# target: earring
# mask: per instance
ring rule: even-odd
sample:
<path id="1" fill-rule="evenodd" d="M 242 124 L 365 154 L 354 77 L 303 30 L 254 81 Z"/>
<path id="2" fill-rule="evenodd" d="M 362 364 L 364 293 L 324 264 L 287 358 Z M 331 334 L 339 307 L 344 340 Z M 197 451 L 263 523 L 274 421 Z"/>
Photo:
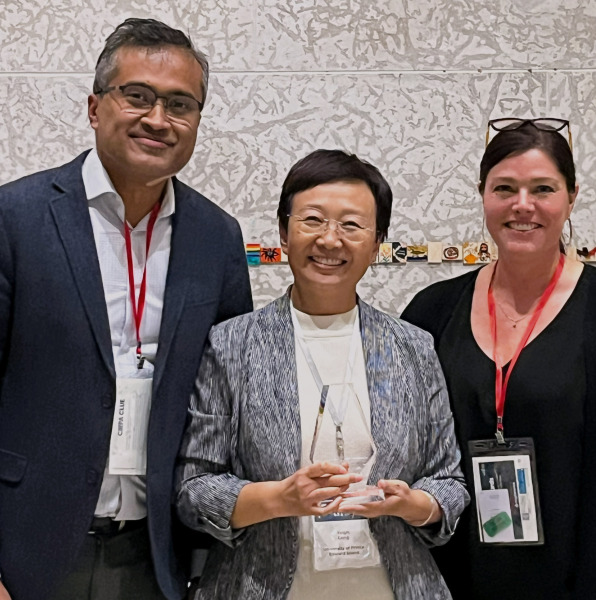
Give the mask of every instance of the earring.
<path id="1" fill-rule="evenodd" d="M 573 238 L 573 228 L 572 223 L 570 217 L 569 217 L 566 222 L 567 222 L 569 229 L 569 233 L 567 241 L 566 242 L 565 237 L 563 233 L 562 232 L 561 239 L 562 241 L 564 246 L 569 246 L 572 244 Z"/>

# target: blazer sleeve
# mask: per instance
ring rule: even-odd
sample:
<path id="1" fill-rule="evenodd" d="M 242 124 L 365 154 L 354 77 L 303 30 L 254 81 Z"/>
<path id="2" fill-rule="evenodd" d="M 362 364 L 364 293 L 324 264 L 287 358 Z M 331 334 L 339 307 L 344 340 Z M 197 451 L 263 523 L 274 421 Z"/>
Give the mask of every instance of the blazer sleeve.
<path id="1" fill-rule="evenodd" d="M 13 263 L 8 238 L 1 213 L 0 214 L 0 389 L 2 386 L 2 382 L 4 375 L 11 332 L 11 325 L 13 278 Z M 0 563 L 0 580 L 2 572 L 2 566 Z M 2 533 L 0 530 L 0 544 L 2 539 Z M 0 477 L 4 474 L 0 472 Z"/>
<path id="2" fill-rule="evenodd" d="M 229 229 L 229 242 L 226 244 L 229 250 L 227 255 L 226 272 L 224 283 L 224 287 L 220 296 L 216 323 L 222 322 L 235 316 L 251 312 L 253 308 L 250 281 L 243 238 L 239 224 L 235 219 L 230 218 L 228 223 Z"/>
<path id="3" fill-rule="evenodd" d="M 250 482 L 234 475 L 238 462 L 236 454 L 238 412 L 237 406 L 242 384 L 241 363 L 237 350 L 242 344 L 235 335 L 230 337 L 223 332 L 230 330 L 231 321 L 223 327 L 216 327 L 212 330 L 204 352 L 189 405 L 186 429 L 183 437 L 176 474 L 176 509 L 181 522 L 195 530 L 205 532 L 233 547 L 245 530 L 233 530 L 229 524 L 240 490 Z"/>
<path id="4" fill-rule="evenodd" d="M 458 520 L 469 500 L 460 463 L 461 456 L 455 435 L 453 418 L 450 407 L 445 381 L 438 358 L 428 339 L 426 344 L 418 352 L 420 371 L 419 377 L 422 387 L 426 391 L 419 396 L 426 401 L 425 409 L 422 413 L 425 444 L 425 453 L 417 479 L 412 485 L 412 489 L 422 489 L 433 495 L 443 510 L 443 517 L 441 523 L 415 529 L 418 535 L 429 545 L 440 545 L 446 543 L 453 533 Z"/>
<path id="5" fill-rule="evenodd" d="M 7 235 L 1 213 L 0 214 L 0 386 L 4 371 L 4 367 L 9 344 L 12 302 L 13 263 Z"/>
<path id="6" fill-rule="evenodd" d="M 459 517 L 470 500 L 460 465 L 461 454 L 457 442 L 445 379 L 438 357 L 433 347 L 431 336 L 426 332 L 401 322 L 401 333 L 407 341 L 404 347 L 409 366 L 405 371 L 409 372 L 410 383 L 417 399 L 415 408 L 417 431 L 423 442 L 423 455 L 417 458 L 417 468 L 412 479 L 411 488 L 424 490 L 435 498 L 443 510 L 443 520 L 426 527 L 411 527 L 425 544 L 434 546 L 446 543 L 453 534 Z"/>

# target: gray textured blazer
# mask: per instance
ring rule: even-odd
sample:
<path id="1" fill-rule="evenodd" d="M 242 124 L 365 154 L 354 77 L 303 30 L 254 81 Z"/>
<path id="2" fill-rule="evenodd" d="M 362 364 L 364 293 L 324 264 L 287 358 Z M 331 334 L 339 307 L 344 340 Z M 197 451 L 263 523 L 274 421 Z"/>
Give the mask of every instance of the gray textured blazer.
<path id="1" fill-rule="evenodd" d="M 212 328 L 192 395 L 177 475 L 177 511 L 183 523 L 197 530 L 208 532 L 219 540 L 212 549 L 195 599 L 224 600 L 282 600 L 288 595 L 296 565 L 299 540 L 298 518 L 278 518 L 234 531 L 229 522 L 240 490 L 249 482 L 286 479 L 300 467 L 301 437 L 294 336 L 287 294 L 262 309 L 230 320 Z M 451 598 L 427 547 L 447 542 L 468 499 L 459 465 L 460 453 L 456 443 L 445 383 L 430 335 L 412 325 L 396 320 L 359 300 L 361 330 L 370 398 L 372 435 L 379 454 L 370 476 L 371 483 L 383 478 L 404 480 L 413 487 L 427 490 L 438 500 L 445 514 L 441 524 L 416 529 L 397 517 L 379 517 L 369 523 L 397 598 L 423 600 Z"/>

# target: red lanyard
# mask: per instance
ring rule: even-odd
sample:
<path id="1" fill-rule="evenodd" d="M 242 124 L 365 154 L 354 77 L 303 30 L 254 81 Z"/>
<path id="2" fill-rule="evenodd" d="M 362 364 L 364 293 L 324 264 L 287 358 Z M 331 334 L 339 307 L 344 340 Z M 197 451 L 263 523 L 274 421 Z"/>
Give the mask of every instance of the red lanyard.
<path id="1" fill-rule="evenodd" d="M 536 324 L 547 302 L 555 288 L 561 276 L 565 261 L 565 255 L 561 254 L 557 267 L 534 312 L 512 358 L 504 382 L 503 378 L 503 370 L 496 353 L 497 343 L 497 324 L 495 302 L 492 287 L 498 263 L 495 264 L 488 291 L 488 306 L 493 346 L 493 358 L 496 368 L 495 393 L 497 420 L 497 427 L 496 436 L 499 443 L 504 443 L 503 424 L 504 407 L 507 388 L 512 371 Z"/>
<path id="2" fill-rule="evenodd" d="M 125 222 L 124 231 L 127 256 L 129 285 L 132 309 L 135 323 L 137 344 L 136 352 L 137 358 L 137 368 L 142 369 L 145 358 L 142 354 L 141 347 L 140 329 L 145 305 L 146 285 L 146 268 L 150 245 L 154 227 L 160 208 L 160 204 L 158 201 L 152 209 L 147 227 L 146 238 L 146 255 L 138 301 L 138 306 L 135 295 L 134 268 L 133 263 L 131 237 L 129 225 Z"/>

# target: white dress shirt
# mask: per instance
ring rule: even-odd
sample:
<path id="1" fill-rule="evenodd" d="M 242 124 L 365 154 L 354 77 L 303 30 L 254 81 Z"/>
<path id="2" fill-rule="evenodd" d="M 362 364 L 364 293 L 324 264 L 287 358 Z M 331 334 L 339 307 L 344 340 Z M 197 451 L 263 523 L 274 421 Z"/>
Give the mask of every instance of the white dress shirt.
<path id="1" fill-rule="evenodd" d="M 146 263 L 146 298 L 140 333 L 142 344 L 142 352 L 146 359 L 142 373 L 137 369 L 136 354 L 137 338 L 130 294 L 128 268 L 124 232 L 125 209 L 122 199 L 116 191 L 95 150 L 91 150 L 83 165 L 82 174 L 99 261 L 109 321 L 114 362 L 117 377 L 152 377 L 159 336 L 169 258 L 172 229 L 172 215 L 175 209 L 174 191 L 172 181 L 168 180 L 160 211 L 156 220 L 148 254 L 146 258 L 146 241 L 147 227 L 150 215 L 146 215 L 131 232 L 135 290 L 137 302 L 144 269 Z M 139 519 L 146 516 L 146 482 L 144 476 L 111 475 L 106 467 L 95 515 L 101 517 L 112 517 L 118 520 Z"/>

